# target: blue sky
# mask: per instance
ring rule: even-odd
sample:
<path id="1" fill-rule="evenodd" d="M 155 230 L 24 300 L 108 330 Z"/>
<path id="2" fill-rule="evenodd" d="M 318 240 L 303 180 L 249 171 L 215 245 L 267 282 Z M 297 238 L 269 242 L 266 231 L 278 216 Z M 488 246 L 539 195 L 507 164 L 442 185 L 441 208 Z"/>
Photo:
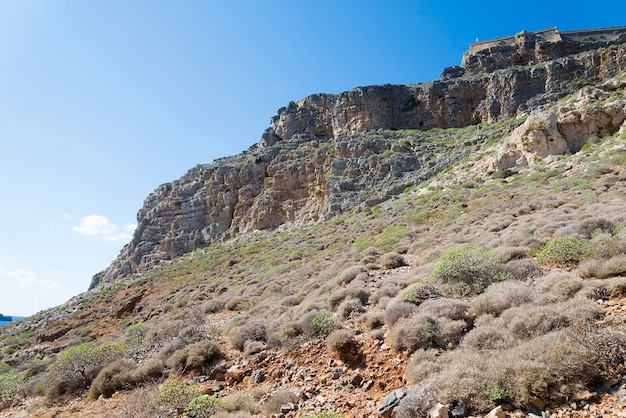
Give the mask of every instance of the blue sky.
<path id="1" fill-rule="evenodd" d="M 458 65 L 470 42 L 556 26 L 561 30 L 626 25 L 626 6 L 617 1 L 602 11 L 594 11 L 592 3 L 571 1 L 565 6 L 535 1 L 520 2 L 388 1 L 236 1 L 80 0 L 70 1 L 0 0 L 0 277 L 0 313 L 26 316 L 59 304 L 87 289 L 92 275 L 107 267 L 130 237 L 144 198 L 160 184 L 174 180 L 196 164 L 241 152 L 256 142 L 278 108 L 316 92 L 338 93 L 361 85 L 422 82 L 437 78 L 445 66 Z"/>

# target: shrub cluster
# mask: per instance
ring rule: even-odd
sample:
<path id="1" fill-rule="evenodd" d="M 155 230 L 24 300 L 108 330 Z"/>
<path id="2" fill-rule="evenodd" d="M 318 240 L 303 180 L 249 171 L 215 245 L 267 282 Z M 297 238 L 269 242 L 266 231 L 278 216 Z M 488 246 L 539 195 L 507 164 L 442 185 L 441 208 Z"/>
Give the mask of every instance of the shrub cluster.
<path id="1" fill-rule="evenodd" d="M 268 396 L 262 406 L 265 413 L 269 415 L 274 414 L 280 413 L 281 406 L 291 403 L 296 403 L 298 400 L 298 396 L 293 391 L 289 390 L 280 390 L 275 392 Z"/>
<path id="2" fill-rule="evenodd" d="M 562 266 L 575 266 L 581 260 L 588 240 L 565 236 L 567 237 L 558 237 L 548 242 L 539 252 L 536 259 L 541 263 Z"/>
<path id="3" fill-rule="evenodd" d="M 122 356 L 124 352 L 124 347 L 120 344 L 108 344 L 98 345 L 94 343 L 88 342 L 67 349 L 59 354 L 54 363 L 49 367 L 47 381 L 47 394 L 50 399 L 58 400 L 59 397 L 66 394 L 79 393 L 87 389 L 102 368 Z"/>
<path id="4" fill-rule="evenodd" d="M 425 301 L 416 309 L 413 304 L 403 303 L 413 307 L 413 311 L 407 310 L 408 315 L 397 322 L 389 334 L 389 344 L 397 350 L 407 350 L 411 352 L 419 349 L 437 347 L 446 349 L 455 347 L 472 326 L 472 319 L 468 316 L 469 304 L 461 300 L 446 298 L 438 298 Z"/>
<path id="5" fill-rule="evenodd" d="M 2 373 L 0 376 L 0 410 L 14 405 L 19 400 L 19 396 L 24 394 L 26 389 L 27 377 L 18 374 L 10 373 Z"/>
<path id="6" fill-rule="evenodd" d="M 436 298 L 441 297 L 441 294 L 437 288 L 426 280 L 423 280 L 409 287 L 406 291 L 404 295 L 404 300 L 418 305 L 424 301 L 432 298 Z"/>
<path id="7" fill-rule="evenodd" d="M 178 414 L 182 413 L 192 400 L 201 395 L 199 389 L 193 385 L 189 385 L 184 382 L 177 380 L 166 383 L 162 386 L 158 392 L 156 398 L 156 404 L 159 409 L 166 412 L 173 412 L 178 415 Z"/>
<path id="8" fill-rule="evenodd" d="M 506 278 L 506 270 L 502 267 L 499 257 L 495 252 L 480 246 L 469 245 L 451 250 L 446 253 L 435 267 L 432 273 L 431 277 L 435 280 L 445 285 L 451 294 L 459 296 L 464 296 L 481 293 L 488 285 L 495 281 Z"/>
<path id="9" fill-rule="evenodd" d="M 195 398 L 190 401 L 187 405 L 184 410 L 185 415 L 190 418 L 208 418 L 213 417 L 218 408 L 222 407 L 222 400 L 214 396 L 208 395 L 203 395 Z"/>
<path id="10" fill-rule="evenodd" d="M 337 353 L 341 356 L 351 355 L 355 352 L 358 347 L 357 342 L 353 335 L 350 331 L 343 329 L 338 329 L 331 332 L 326 338 L 326 344 L 329 350 Z"/>
<path id="11" fill-rule="evenodd" d="M 204 368 L 220 358 L 221 354 L 221 349 L 218 343 L 210 340 L 205 340 L 185 346 L 185 347 L 175 352 L 167 359 L 166 364 L 168 367 L 178 373 L 183 373 L 191 371 L 196 371 L 201 372 Z"/>
<path id="12" fill-rule="evenodd" d="M 436 388 L 439 400 L 445 403 L 450 403 L 455 400 L 462 400 L 472 412 L 488 411 L 495 406 L 493 397 L 493 393 L 499 393 L 502 399 L 519 408 L 525 407 L 531 394 L 545 401 L 563 402 L 571 397 L 578 387 L 591 384 L 599 376 L 599 371 L 590 361 L 587 349 L 567 332 L 553 332 L 509 348 L 500 350 L 495 353 L 490 351 L 458 350 L 445 352 L 440 356 L 430 355 L 423 351 L 416 351 L 407 368 L 407 378 L 414 383 L 420 382 L 427 387 Z"/>
<path id="13" fill-rule="evenodd" d="M 244 346 L 247 341 L 261 341 L 265 342 L 267 339 L 267 330 L 265 321 L 261 320 L 251 320 L 239 328 L 231 340 L 233 347 L 240 351 L 244 351 Z"/>
<path id="14" fill-rule="evenodd" d="M 394 416 L 398 418 L 428 417 L 431 409 L 437 402 L 435 394 L 432 390 L 418 383 L 409 388 L 405 396 L 400 402 L 398 406 L 394 411 Z"/>
<path id="15" fill-rule="evenodd" d="M 300 325 L 305 335 L 311 337 L 327 335 L 338 327 L 331 314 L 325 311 L 321 311 L 313 310 L 303 316 L 300 320 Z"/>
<path id="16" fill-rule="evenodd" d="M 155 360 L 139 365 L 134 361 L 129 359 L 118 359 L 102 369 L 93 381 L 89 389 L 89 396 L 94 399 L 102 396 L 106 398 L 110 397 L 116 392 L 120 390 L 133 388 L 143 383 L 158 380 L 164 375 L 164 366 L 161 361 Z"/>

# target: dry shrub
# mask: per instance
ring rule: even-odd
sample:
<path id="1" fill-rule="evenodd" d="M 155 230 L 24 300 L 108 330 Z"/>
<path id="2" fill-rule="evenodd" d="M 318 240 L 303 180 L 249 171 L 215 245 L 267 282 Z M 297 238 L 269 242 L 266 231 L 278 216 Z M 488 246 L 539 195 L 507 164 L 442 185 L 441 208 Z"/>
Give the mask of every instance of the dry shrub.
<path id="1" fill-rule="evenodd" d="M 372 330 L 380 328 L 384 325 L 384 312 L 370 312 L 365 315 L 365 324 L 368 330 Z"/>
<path id="2" fill-rule="evenodd" d="M 578 388 L 591 384 L 598 376 L 599 372 L 590 361 L 587 351 L 581 344 L 564 331 L 547 334 L 505 350 L 489 351 L 457 350 L 445 353 L 439 358 L 422 360 L 416 366 L 414 361 L 410 362 L 407 373 L 411 373 L 410 381 L 418 379 L 428 387 L 436 387 L 441 401 L 447 404 L 460 399 L 467 405 L 470 413 L 478 413 L 488 411 L 495 406 L 490 396 L 493 390 L 501 391 L 504 400 L 519 408 L 526 407 L 530 396 L 536 396 L 545 401 L 558 403 L 568 400 Z"/>
<path id="3" fill-rule="evenodd" d="M 398 418 L 428 417 L 430 411 L 437 403 L 436 395 L 432 390 L 418 383 L 409 388 L 405 396 L 394 410 L 394 416 Z"/>
<path id="4" fill-rule="evenodd" d="M 266 349 L 268 345 L 264 342 L 260 341 L 249 340 L 244 343 L 243 354 L 244 357 L 248 357 L 252 355 L 256 354 Z"/>
<path id="5" fill-rule="evenodd" d="M 418 313 L 408 318 L 398 321 L 389 334 L 388 338 L 389 340 L 388 344 L 397 351 L 406 350 L 412 352 L 421 348 L 429 348 L 437 346 L 436 341 L 436 336 L 438 335 L 440 326 L 436 318 L 426 314 Z"/>
<path id="6" fill-rule="evenodd" d="M 553 301 L 562 301 L 572 298 L 582 287 L 582 280 L 569 273 L 561 271 L 553 271 L 545 276 L 537 280 L 537 290 L 541 293 L 543 293 Z"/>
<path id="7" fill-rule="evenodd" d="M 131 391 L 123 395 L 123 401 L 117 403 L 118 407 L 106 412 L 110 413 L 112 418 L 153 418 L 159 416 L 160 411 L 157 408 L 154 402 L 155 392 L 155 386 L 147 386 L 145 387 L 138 387 Z"/>
<path id="8" fill-rule="evenodd" d="M 166 362 L 167 366 L 178 373 L 184 373 L 190 371 L 197 371 L 202 372 L 205 367 L 208 366 L 221 357 L 221 348 L 215 341 L 201 341 L 187 346 L 171 355 Z"/>
<path id="9" fill-rule="evenodd" d="M 574 328 L 572 332 L 574 336 L 587 350 L 589 357 L 593 359 L 593 363 L 608 377 L 626 365 L 626 334 L 618 330 L 612 329 L 594 327 L 589 324 L 582 324 Z"/>
<path id="10" fill-rule="evenodd" d="M 432 349 L 421 349 L 414 352 L 411 356 L 407 365 L 405 374 L 408 382 L 412 384 L 424 381 L 429 376 L 439 373 L 445 366 L 438 361 L 439 351 Z"/>
<path id="11" fill-rule="evenodd" d="M 337 314 L 339 318 L 347 319 L 355 317 L 359 315 L 365 311 L 362 304 L 361 300 L 357 299 L 347 299 L 342 302 L 338 309 Z"/>
<path id="12" fill-rule="evenodd" d="M 236 411 L 232 412 L 224 411 L 217 411 L 214 416 L 214 418 L 248 418 L 252 417 L 251 413 L 250 413 L 246 411 Z"/>
<path id="13" fill-rule="evenodd" d="M 224 309 L 225 305 L 223 301 L 220 299 L 211 299 L 211 300 L 204 302 L 201 306 L 201 311 L 205 314 L 210 314 L 219 312 Z"/>
<path id="14" fill-rule="evenodd" d="M 284 298 L 283 298 L 281 303 L 285 306 L 295 306 L 300 304 L 301 303 L 301 299 L 299 297 L 295 296 L 288 296 Z"/>
<path id="15" fill-rule="evenodd" d="M 498 316 L 507 309 L 534 302 L 537 298 L 536 292 L 527 285 L 516 281 L 507 280 L 503 282 L 495 283 L 489 286 L 484 293 L 473 299 L 472 304 L 472 312 L 479 316 L 487 314 Z"/>
<path id="16" fill-rule="evenodd" d="M 423 313 L 435 317 L 446 318 L 452 320 L 464 320 L 468 319 L 468 314 L 469 304 L 466 302 L 458 299 L 446 298 L 438 298 L 436 299 L 429 299 L 425 301 L 419 306 L 418 311 L 419 313 Z"/>
<path id="17" fill-rule="evenodd" d="M 565 328 L 571 324 L 570 318 L 562 312 L 553 307 L 549 306 L 523 305 L 525 306 L 510 308 L 500 316 L 501 321 L 517 339 L 525 340 Z"/>
<path id="18" fill-rule="evenodd" d="M 328 298 L 328 305 L 331 310 L 335 310 L 344 300 L 349 299 L 357 299 L 363 304 L 367 303 L 370 294 L 366 289 L 351 286 L 350 287 L 337 290 Z"/>
<path id="19" fill-rule="evenodd" d="M 607 233 L 598 235 L 591 240 L 589 245 L 585 247 L 584 258 L 589 259 L 605 260 L 626 253 L 626 235 L 622 231 L 620 234 L 612 235 Z"/>
<path id="20" fill-rule="evenodd" d="M 178 336 L 179 332 L 184 326 L 184 322 L 180 320 L 165 320 L 160 322 L 157 326 L 150 328 L 147 335 L 148 338 L 162 341 L 170 339 Z"/>
<path id="21" fill-rule="evenodd" d="M 361 262 L 363 265 L 376 263 L 381 254 L 379 250 L 374 247 L 369 247 L 362 253 L 362 257 Z"/>
<path id="22" fill-rule="evenodd" d="M 515 340 L 509 331 L 504 328 L 487 325 L 474 328 L 466 334 L 462 341 L 461 345 L 464 347 L 480 351 L 487 350 L 498 350 L 512 347 Z"/>
<path id="23" fill-rule="evenodd" d="M 582 296 L 577 296 L 569 300 L 554 305 L 555 309 L 561 312 L 568 317 L 572 325 L 597 321 L 603 318 L 604 314 L 602 306 Z"/>
<path id="24" fill-rule="evenodd" d="M 253 304 L 251 299 L 247 297 L 239 296 L 234 296 L 228 300 L 225 305 L 225 310 L 236 311 L 246 311 Z"/>
<path id="25" fill-rule="evenodd" d="M 503 266 L 503 270 L 512 278 L 516 280 L 527 280 L 532 279 L 540 275 L 542 272 L 540 268 L 536 262 L 532 259 L 526 259 L 515 259 L 508 262 Z"/>
<path id="26" fill-rule="evenodd" d="M 361 266 L 353 266 L 344 270 L 340 275 L 337 280 L 337 284 L 344 285 L 349 284 L 353 280 L 357 278 L 361 278 L 366 279 L 369 275 L 368 270 Z"/>
<path id="27" fill-rule="evenodd" d="M 159 351 L 158 355 L 158 359 L 163 362 L 165 362 L 176 352 L 184 348 L 187 345 L 181 339 L 177 338 L 162 346 L 164 347 Z"/>
<path id="28" fill-rule="evenodd" d="M 615 297 L 626 296 L 626 277 L 615 277 L 603 281 L 604 287 L 605 285 L 611 296 Z"/>
<path id="29" fill-rule="evenodd" d="M 385 284 L 384 286 L 378 289 L 371 294 L 369 301 L 372 305 L 376 305 L 384 298 L 389 298 L 389 299 L 394 297 L 399 293 L 400 289 L 399 285 L 393 284 Z"/>
<path id="30" fill-rule="evenodd" d="M 280 413 L 281 406 L 291 403 L 295 404 L 298 400 L 298 396 L 294 392 L 290 390 L 280 390 L 269 395 L 267 399 L 263 402 L 262 407 L 263 410 L 267 415 Z"/>
<path id="31" fill-rule="evenodd" d="M 346 355 L 350 355 L 354 353 L 358 346 L 357 342 L 353 335 L 350 331 L 343 329 L 338 329 L 331 332 L 326 338 L 326 344 L 328 349 L 333 352 L 338 353 L 341 358 L 345 357 Z"/>
<path id="32" fill-rule="evenodd" d="M 390 328 L 395 325 L 398 320 L 402 318 L 407 318 L 417 311 L 417 307 L 415 304 L 407 302 L 401 302 L 389 306 L 385 309 L 384 316 L 384 322 L 386 326 Z"/>
<path id="33" fill-rule="evenodd" d="M 439 321 L 439 329 L 435 337 L 435 342 L 438 347 L 450 349 L 458 346 L 460 342 L 469 329 L 470 325 L 466 320 L 452 320 L 440 318 Z"/>
<path id="34" fill-rule="evenodd" d="M 496 251 L 500 258 L 501 262 L 506 263 L 515 260 L 519 260 L 524 259 L 528 257 L 529 249 L 526 247 L 501 247 Z"/>
<path id="35" fill-rule="evenodd" d="M 164 372 L 164 364 L 158 360 L 155 360 L 138 365 L 133 360 L 127 359 L 120 359 L 103 368 L 92 383 L 89 392 L 89 396 L 94 399 L 98 398 L 101 395 L 106 398 L 110 397 L 116 392 L 123 389 L 130 389 L 146 382 L 153 382 L 161 378 Z"/>
<path id="36" fill-rule="evenodd" d="M 615 225 L 612 221 L 602 218 L 592 218 L 590 219 L 586 219 L 577 225 L 577 230 L 582 238 L 590 239 L 596 235 L 602 233 L 610 233 L 615 229 Z"/>
<path id="37" fill-rule="evenodd" d="M 608 278 L 626 275 L 626 255 L 619 255 L 605 260 L 589 260 L 582 263 L 579 267 L 579 271 L 582 277 L 588 278 L 593 277 L 600 279 L 606 279 Z"/>
<path id="38" fill-rule="evenodd" d="M 303 332 L 302 328 L 299 322 L 295 321 L 288 321 L 278 320 L 271 323 L 268 333 L 268 346 L 277 347 L 292 341 L 302 334 Z"/>
<path id="39" fill-rule="evenodd" d="M 266 321 L 262 320 L 250 320 L 236 331 L 235 335 L 231 338 L 231 342 L 234 348 L 240 351 L 244 351 L 244 344 L 248 341 L 261 341 L 265 342 L 267 339 Z"/>
<path id="40" fill-rule="evenodd" d="M 259 404 L 255 398 L 249 394 L 245 393 L 233 393 L 233 394 L 226 396 L 222 398 L 222 404 L 221 409 L 222 409 L 228 412 L 246 412 L 252 414 L 257 414 L 261 412 L 261 408 Z"/>
<path id="41" fill-rule="evenodd" d="M 388 269 L 393 269 L 408 265 L 406 259 L 401 255 L 396 252 L 391 252 L 383 254 L 380 258 L 380 264 L 383 268 Z"/>

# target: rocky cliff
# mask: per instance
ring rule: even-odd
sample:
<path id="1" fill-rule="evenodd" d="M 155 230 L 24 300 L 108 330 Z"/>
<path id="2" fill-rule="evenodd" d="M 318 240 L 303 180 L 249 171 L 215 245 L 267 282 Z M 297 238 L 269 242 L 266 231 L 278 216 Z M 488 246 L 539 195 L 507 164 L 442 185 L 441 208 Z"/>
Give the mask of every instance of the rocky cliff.
<path id="1" fill-rule="evenodd" d="M 525 34 L 513 45 L 489 48 L 464 57 L 462 66 L 446 68 L 439 80 L 415 85 L 391 85 L 360 87 L 337 95 L 315 94 L 278 110 L 258 143 L 243 153 L 193 168 L 178 180 L 161 186 L 147 198 L 137 216 L 138 226 L 132 240 L 108 269 L 94 276 L 90 287 L 124 277 L 166 259 L 178 256 L 218 240 L 233 238 L 254 231 L 327 219 L 346 210 L 375 205 L 432 176 L 473 151 L 485 138 L 479 132 L 464 139 L 451 137 L 443 131 L 433 136 L 432 129 L 460 128 L 487 122 L 497 122 L 526 115 L 537 109 L 544 109 L 587 84 L 595 84 L 626 70 L 626 39 L 620 37 L 609 42 L 581 42 L 570 40 L 550 42 Z M 522 147 L 514 150 L 503 150 L 495 168 L 511 165 L 524 154 Z M 582 145 L 564 142 L 563 146 L 576 148 Z"/>

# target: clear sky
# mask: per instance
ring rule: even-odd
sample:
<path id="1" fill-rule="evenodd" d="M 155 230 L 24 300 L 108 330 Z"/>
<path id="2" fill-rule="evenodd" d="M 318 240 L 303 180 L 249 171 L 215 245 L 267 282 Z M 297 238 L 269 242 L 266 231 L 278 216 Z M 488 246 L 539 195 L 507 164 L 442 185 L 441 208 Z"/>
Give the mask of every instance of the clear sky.
<path id="1" fill-rule="evenodd" d="M 338 0 L 294 1 L 258 0 L 254 1 L 62 0 L 0 0 L 0 313 L 26 316 L 54 306 L 87 289 L 93 274 L 107 267 L 131 236 L 143 199 L 161 184 L 176 179 L 197 164 L 241 152 L 258 141 L 278 108 L 316 92 L 338 93 L 358 86 L 389 83 L 414 83 L 437 79 L 443 67 L 457 65 L 470 42 L 556 26 L 561 30 L 626 25 L 625 2 L 557 2 Z"/>

